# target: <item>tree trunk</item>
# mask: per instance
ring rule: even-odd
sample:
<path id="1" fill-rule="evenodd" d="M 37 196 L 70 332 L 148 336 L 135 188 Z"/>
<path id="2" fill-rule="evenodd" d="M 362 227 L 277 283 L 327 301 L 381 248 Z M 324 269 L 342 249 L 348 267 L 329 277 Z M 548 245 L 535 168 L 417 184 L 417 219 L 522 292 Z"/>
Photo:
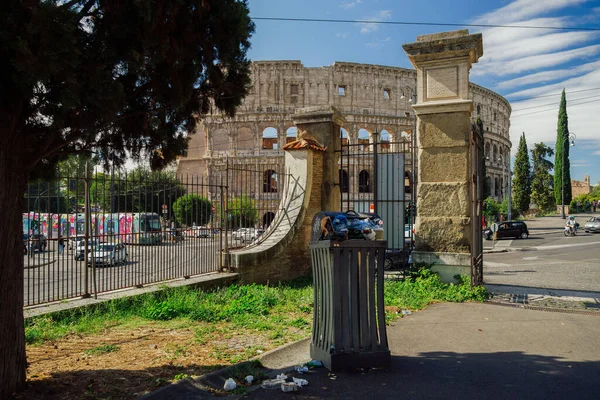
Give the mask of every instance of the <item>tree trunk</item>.
<path id="1" fill-rule="evenodd" d="M 26 363 L 23 310 L 24 302 L 24 278 L 22 224 L 22 214 L 24 202 L 24 196 L 28 174 L 23 165 L 26 158 L 24 138 L 5 126 L 0 126 L 0 208 L 3 214 L 3 225 L 0 231 L 0 399 L 5 399 L 10 397 L 26 383 Z"/>

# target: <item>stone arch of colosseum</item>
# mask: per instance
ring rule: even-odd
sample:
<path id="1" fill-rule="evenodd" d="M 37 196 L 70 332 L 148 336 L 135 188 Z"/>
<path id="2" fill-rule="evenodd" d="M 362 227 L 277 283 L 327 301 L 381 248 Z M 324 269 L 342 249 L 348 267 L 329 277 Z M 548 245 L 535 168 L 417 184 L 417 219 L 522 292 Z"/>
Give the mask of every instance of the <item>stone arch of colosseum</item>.
<path id="1" fill-rule="evenodd" d="M 245 164 L 249 163 L 258 168 L 276 165 L 283 169 L 284 154 L 282 147 L 296 137 L 288 134 L 288 130 L 294 126 L 293 117 L 296 109 L 314 106 L 334 106 L 346 117 L 341 136 L 353 144 L 359 143 L 359 130 L 364 129 L 370 133 L 368 140 L 373 140 L 373 133 L 386 131 L 390 141 L 411 140 L 415 124 L 415 117 L 411 100 L 416 89 L 416 70 L 378 65 L 337 62 L 330 66 L 320 67 L 306 67 L 299 61 L 257 61 L 252 63 L 252 88 L 233 118 L 227 118 L 217 115 L 209 116 L 199 123 L 195 133 L 191 137 L 188 154 L 179 160 L 179 173 L 184 174 L 192 172 L 209 179 L 214 173 L 223 169 L 225 157 L 232 163 Z M 481 118 L 484 128 L 484 144 L 487 172 L 493 197 L 499 200 L 507 193 L 498 185 L 509 180 L 508 162 L 511 146 L 509 135 L 511 107 L 507 100 L 493 91 L 471 83 L 470 96 L 474 103 L 472 123 Z M 348 190 L 359 190 L 359 177 L 349 174 Z M 265 141 L 263 131 L 270 127 L 276 130 L 276 136 Z M 494 157 L 493 148 L 497 149 Z"/>

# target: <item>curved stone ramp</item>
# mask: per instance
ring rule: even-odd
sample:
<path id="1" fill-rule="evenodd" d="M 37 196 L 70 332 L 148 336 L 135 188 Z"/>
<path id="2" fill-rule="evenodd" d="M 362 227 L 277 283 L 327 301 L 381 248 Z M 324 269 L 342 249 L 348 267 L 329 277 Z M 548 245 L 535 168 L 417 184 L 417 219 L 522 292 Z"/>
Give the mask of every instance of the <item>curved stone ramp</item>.
<path id="1" fill-rule="evenodd" d="M 306 149 L 291 151 L 287 151 L 285 155 L 286 170 L 293 172 L 288 175 L 287 182 L 279 208 L 271 225 L 256 243 L 239 250 L 230 251 L 230 264 L 240 275 L 241 282 L 252 282 L 261 283 L 282 281 L 305 275 L 310 268 L 310 260 L 307 246 L 306 233 L 310 234 L 312 219 L 312 214 L 307 216 L 307 210 L 312 206 L 310 189 L 312 185 L 314 170 L 314 162 L 320 163 L 320 154 L 316 157 L 313 151 Z"/>

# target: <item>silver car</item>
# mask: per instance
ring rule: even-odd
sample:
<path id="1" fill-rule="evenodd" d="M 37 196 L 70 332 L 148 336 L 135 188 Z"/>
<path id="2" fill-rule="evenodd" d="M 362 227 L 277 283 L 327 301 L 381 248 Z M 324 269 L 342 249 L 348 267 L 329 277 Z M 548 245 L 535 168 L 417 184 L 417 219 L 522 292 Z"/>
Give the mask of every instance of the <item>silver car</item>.
<path id="1" fill-rule="evenodd" d="M 93 259 L 96 265 L 116 265 L 121 263 L 126 264 L 128 261 L 128 253 L 126 248 L 124 244 L 108 244 L 104 243 L 106 244 L 101 244 L 96 247 L 90 257 L 88 257 L 88 264 L 91 264 Z"/>
<path id="2" fill-rule="evenodd" d="M 587 232 L 600 232 L 600 217 L 592 217 L 585 223 L 584 227 L 584 231 Z"/>

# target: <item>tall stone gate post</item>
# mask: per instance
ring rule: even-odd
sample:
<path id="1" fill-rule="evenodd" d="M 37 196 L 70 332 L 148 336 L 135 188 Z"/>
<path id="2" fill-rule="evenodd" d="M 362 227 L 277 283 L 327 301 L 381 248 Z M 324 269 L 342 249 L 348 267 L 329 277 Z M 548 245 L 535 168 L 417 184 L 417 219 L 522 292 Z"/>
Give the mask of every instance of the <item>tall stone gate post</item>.
<path id="1" fill-rule="evenodd" d="M 323 155 L 323 160 L 321 190 L 321 210 L 330 211 L 336 211 L 340 209 L 340 189 L 336 185 L 339 179 L 339 162 L 341 145 L 340 140 L 340 127 L 344 124 L 344 119 L 342 115 L 335 107 L 329 106 L 306 107 L 297 110 L 294 116 L 294 122 L 297 128 L 297 139 L 313 139 L 327 149 Z M 314 171 L 318 174 L 321 171 Z M 313 215 L 308 216 L 311 219 Z"/>
<path id="2" fill-rule="evenodd" d="M 470 257 L 472 241 L 471 224 L 480 222 L 472 220 L 471 209 L 470 117 L 474 104 L 469 98 L 469 73 L 472 63 L 476 63 L 483 53 L 482 34 L 470 35 L 467 29 L 450 32 L 418 36 L 416 42 L 402 45 L 417 72 L 417 84 L 418 102 L 413 106 L 417 119 L 418 182 L 417 191 L 417 218 L 415 228 L 415 249 L 412 262 L 434 264 L 433 268 L 444 281 L 452 281 L 455 274 L 470 274 Z"/>

